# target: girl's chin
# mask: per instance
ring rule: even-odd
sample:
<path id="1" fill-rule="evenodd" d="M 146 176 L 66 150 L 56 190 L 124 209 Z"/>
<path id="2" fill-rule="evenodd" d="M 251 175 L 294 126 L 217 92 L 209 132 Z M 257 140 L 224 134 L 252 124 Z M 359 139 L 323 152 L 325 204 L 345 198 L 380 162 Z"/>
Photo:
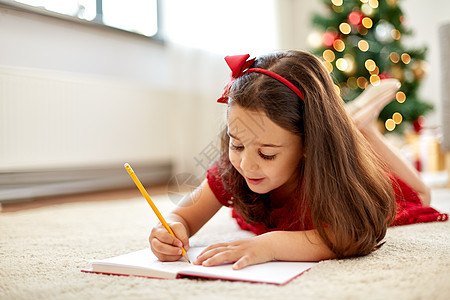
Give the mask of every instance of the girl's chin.
<path id="1" fill-rule="evenodd" d="M 249 184 L 249 182 L 247 182 L 247 187 L 248 185 L 249 189 L 255 193 L 261 194 L 265 194 L 271 191 L 271 189 L 263 186 L 261 185 L 257 185 Z"/>

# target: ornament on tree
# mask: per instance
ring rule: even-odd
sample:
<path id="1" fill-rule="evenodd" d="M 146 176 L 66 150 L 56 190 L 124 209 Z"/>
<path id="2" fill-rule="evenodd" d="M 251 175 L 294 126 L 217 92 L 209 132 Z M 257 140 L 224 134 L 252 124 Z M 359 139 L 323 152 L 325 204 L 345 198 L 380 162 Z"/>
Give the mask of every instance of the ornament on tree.
<path id="1" fill-rule="evenodd" d="M 411 65 L 411 69 L 413 73 L 415 79 L 419 81 L 423 79 L 424 77 L 428 72 L 429 67 L 427 62 L 423 60 L 418 60 L 420 61 L 416 61 Z"/>
<path id="2" fill-rule="evenodd" d="M 416 133 L 420 133 L 420 132 L 425 126 L 425 118 L 424 116 L 420 116 L 419 118 L 414 121 L 413 122 L 413 126 L 414 130 Z"/>
<path id="3" fill-rule="evenodd" d="M 413 72 L 410 70 L 405 70 L 404 73 L 404 81 L 406 82 L 413 83 L 415 79 Z"/>
<path id="4" fill-rule="evenodd" d="M 387 0 L 388 5 L 393 8 L 395 8 L 397 5 L 397 0 Z"/>
<path id="5" fill-rule="evenodd" d="M 397 79 L 401 82 L 405 81 L 404 80 L 404 74 L 403 70 L 400 66 L 396 65 L 395 65 L 390 69 L 390 73 L 392 76 L 393 77 Z"/>
<path id="6" fill-rule="evenodd" d="M 361 6 L 361 11 L 367 16 L 373 16 L 375 12 L 374 8 L 369 5 L 369 4 L 366 3 Z"/>
<path id="7" fill-rule="evenodd" d="M 348 16 L 348 20 L 351 24 L 356 26 L 361 25 L 362 21 L 364 17 L 364 15 L 359 11 L 352 11 Z"/>
<path id="8" fill-rule="evenodd" d="M 328 31 L 324 33 L 322 38 L 323 42 L 324 45 L 329 48 L 332 47 L 334 42 L 338 39 L 339 35 L 337 32 Z"/>
<path id="9" fill-rule="evenodd" d="M 314 30 L 308 35 L 307 39 L 308 45 L 313 48 L 317 48 L 321 47 L 323 42 L 322 33 L 318 30 Z"/>
<path id="10" fill-rule="evenodd" d="M 377 39 L 383 43 L 389 43 L 393 41 L 393 38 L 391 33 L 394 28 L 394 26 L 390 23 L 386 21 L 382 20 L 376 25 L 375 30 L 375 35 Z"/>

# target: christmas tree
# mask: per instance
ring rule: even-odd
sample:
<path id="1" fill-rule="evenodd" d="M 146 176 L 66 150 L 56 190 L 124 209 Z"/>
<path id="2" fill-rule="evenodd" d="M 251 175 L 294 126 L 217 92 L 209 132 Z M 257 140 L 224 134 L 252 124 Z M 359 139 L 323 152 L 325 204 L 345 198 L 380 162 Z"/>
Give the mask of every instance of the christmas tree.
<path id="1" fill-rule="evenodd" d="M 401 131 L 405 123 L 414 125 L 416 129 L 420 124 L 419 120 L 432 109 L 432 105 L 420 99 L 417 94 L 418 88 L 426 72 L 427 65 L 425 61 L 426 47 L 415 49 L 406 49 L 402 43 L 402 38 L 413 33 L 406 28 L 406 20 L 398 4 L 398 0 L 322 0 L 328 11 L 326 15 L 316 14 L 313 19 L 313 24 L 316 29 L 308 38 L 310 44 L 313 48 L 312 52 L 321 58 L 334 79 L 342 97 L 345 102 L 351 101 L 355 98 L 370 84 L 377 85 L 380 80 L 387 78 L 397 78 L 402 84 L 396 96 L 396 100 L 387 105 L 381 113 L 379 118 L 384 124 L 388 131 Z"/>

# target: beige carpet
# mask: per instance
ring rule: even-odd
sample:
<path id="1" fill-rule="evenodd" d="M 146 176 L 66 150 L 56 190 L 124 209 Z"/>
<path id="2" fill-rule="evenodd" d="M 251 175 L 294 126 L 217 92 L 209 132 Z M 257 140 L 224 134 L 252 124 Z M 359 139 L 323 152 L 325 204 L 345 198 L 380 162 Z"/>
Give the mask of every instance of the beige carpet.
<path id="1" fill-rule="evenodd" d="M 285 286 L 206 280 L 181 279 L 177 280 L 160 280 L 134 277 L 112 276 L 81 273 L 81 269 L 86 267 L 90 259 L 102 259 L 147 247 L 147 238 L 151 225 L 157 222 L 144 198 L 134 198 L 122 200 L 70 203 L 23 211 L 0 214 L 0 299 L 225 299 L 450 299 L 450 222 L 429 223 L 390 228 L 386 240 L 386 245 L 376 252 L 368 256 L 354 259 L 325 261 L 318 264 L 311 270 Z M 223 209 L 192 240 L 192 245 L 204 245 L 214 242 L 250 236 L 247 232 L 240 231 L 229 216 L 229 210 Z M 450 190 L 434 190 L 432 206 L 450 213 Z M 166 196 L 153 197 L 163 213 L 172 209 L 173 205 Z"/>

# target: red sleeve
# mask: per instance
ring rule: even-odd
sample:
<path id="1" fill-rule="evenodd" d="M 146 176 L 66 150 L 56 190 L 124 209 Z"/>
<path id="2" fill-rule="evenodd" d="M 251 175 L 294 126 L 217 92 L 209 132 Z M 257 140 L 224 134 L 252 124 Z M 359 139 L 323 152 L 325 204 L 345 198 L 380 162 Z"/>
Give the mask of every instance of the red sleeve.
<path id="1" fill-rule="evenodd" d="M 231 194 L 227 191 L 225 189 L 223 184 L 223 180 L 217 163 L 215 163 L 212 167 L 207 170 L 207 178 L 209 186 L 217 199 L 223 206 L 231 207 L 233 204 L 232 198 Z"/>

